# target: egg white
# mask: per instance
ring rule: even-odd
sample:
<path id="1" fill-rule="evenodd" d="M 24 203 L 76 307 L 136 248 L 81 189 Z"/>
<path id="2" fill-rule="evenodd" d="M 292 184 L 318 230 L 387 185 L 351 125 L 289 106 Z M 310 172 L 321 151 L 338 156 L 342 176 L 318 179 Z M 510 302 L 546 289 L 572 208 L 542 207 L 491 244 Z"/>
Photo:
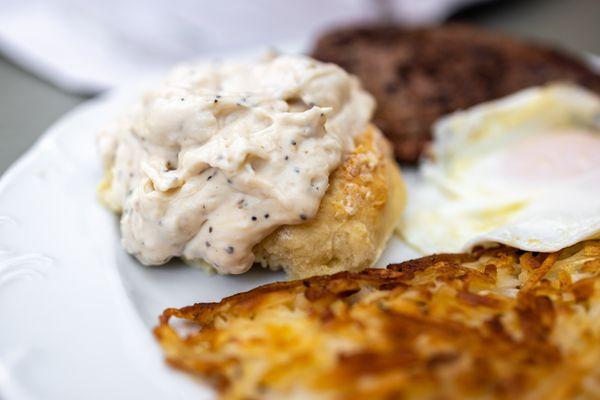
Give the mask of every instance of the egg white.
<path id="1" fill-rule="evenodd" d="M 567 84 L 554 84 L 542 87 L 528 89 L 499 100 L 486 103 L 442 118 L 434 127 L 434 140 L 429 156 L 419 167 L 419 180 L 409 191 L 408 207 L 397 230 L 407 243 L 424 254 L 466 251 L 477 245 L 500 243 L 525 250 L 546 252 L 555 251 L 589 238 L 600 237 L 600 98 L 587 90 Z"/>

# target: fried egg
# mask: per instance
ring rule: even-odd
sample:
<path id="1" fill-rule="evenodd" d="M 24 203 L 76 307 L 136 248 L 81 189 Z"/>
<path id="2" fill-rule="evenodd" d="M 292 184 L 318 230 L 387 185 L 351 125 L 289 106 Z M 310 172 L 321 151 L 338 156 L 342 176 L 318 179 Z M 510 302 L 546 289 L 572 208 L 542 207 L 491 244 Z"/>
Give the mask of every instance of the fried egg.
<path id="1" fill-rule="evenodd" d="M 500 243 L 528 251 L 553 252 L 586 239 L 600 237 L 600 97 L 586 90 L 569 84 L 554 84 L 546 86 L 527 89 L 507 97 L 452 114 L 439 120 L 434 127 L 434 139 L 429 156 L 420 164 L 418 181 L 411 189 L 407 210 L 398 227 L 399 232 L 408 244 L 425 254 L 466 251 L 476 246 Z"/>

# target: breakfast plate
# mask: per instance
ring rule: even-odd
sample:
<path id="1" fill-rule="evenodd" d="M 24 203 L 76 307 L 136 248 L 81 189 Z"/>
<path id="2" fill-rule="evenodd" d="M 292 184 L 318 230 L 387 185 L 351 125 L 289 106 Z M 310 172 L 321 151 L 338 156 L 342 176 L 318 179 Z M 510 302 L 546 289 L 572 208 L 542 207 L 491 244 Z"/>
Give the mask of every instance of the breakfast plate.
<path id="1" fill-rule="evenodd" d="M 178 307 L 200 302 L 217 301 L 224 297 L 270 282 L 284 280 L 285 274 L 256 268 L 240 276 L 213 275 L 175 260 L 161 267 L 145 267 L 124 251 L 121 245 L 118 219 L 98 202 L 95 189 L 102 176 L 95 135 L 133 102 L 147 84 L 141 83 L 117 90 L 86 103 L 62 118 L 41 137 L 37 143 L 6 172 L 0 181 L 0 314 L 4 323 L 0 335 L 0 398 L 9 399 L 199 398 L 213 398 L 213 392 L 207 387 L 168 367 L 151 333 L 159 315 L 166 307 Z M 376 265 L 381 266 L 415 257 L 416 253 L 394 236 Z M 416 179 L 415 172 L 404 168 L 403 172 L 409 191 Z"/>
<path id="2" fill-rule="evenodd" d="M 127 106 L 139 93 L 144 83 L 113 92 L 84 104 L 66 115 L 47 131 L 33 147 L 5 173 L 0 183 L 0 313 L 4 322 L 0 335 L 0 397 L 6 399 L 185 398 L 211 398 L 213 393 L 204 386 L 168 368 L 152 335 L 159 314 L 167 307 L 182 306 L 200 301 L 217 301 L 224 297 L 268 282 L 285 279 L 283 272 L 272 272 L 256 267 L 248 273 L 238 276 L 210 275 L 202 270 L 175 261 L 160 267 L 144 267 L 122 249 L 117 218 L 97 202 L 96 187 L 101 177 L 101 167 L 95 142 L 97 132 Z M 409 258 L 415 254 L 394 237 L 377 265 Z"/>

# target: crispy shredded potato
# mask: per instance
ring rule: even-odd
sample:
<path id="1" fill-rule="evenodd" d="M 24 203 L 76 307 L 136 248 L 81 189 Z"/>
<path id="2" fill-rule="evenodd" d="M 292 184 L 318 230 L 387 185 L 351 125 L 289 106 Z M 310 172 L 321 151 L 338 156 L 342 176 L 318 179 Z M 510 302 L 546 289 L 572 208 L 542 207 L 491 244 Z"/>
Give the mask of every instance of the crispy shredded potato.
<path id="1" fill-rule="evenodd" d="M 208 380 L 219 391 L 221 399 L 272 399 L 295 398 L 342 399 L 515 399 L 600 399 L 600 241 L 587 241 L 556 253 L 538 254 L 502 247 L 476 250 L 471 254 L 432 256 L 359 273 L 345 273 L 267 285 L 225 299 L 219 302 L 165 310 L 155 333 L 171 365 Z M 188 333 L 183 334 L 169 322 L 172 317 L 183 319 Z"/>

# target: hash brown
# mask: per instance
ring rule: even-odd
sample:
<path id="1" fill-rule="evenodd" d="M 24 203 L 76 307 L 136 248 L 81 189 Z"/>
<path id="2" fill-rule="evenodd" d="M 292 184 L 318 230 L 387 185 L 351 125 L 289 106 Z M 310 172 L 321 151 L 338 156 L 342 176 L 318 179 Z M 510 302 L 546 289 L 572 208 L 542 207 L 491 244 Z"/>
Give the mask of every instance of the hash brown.
<path id="1" fill-rule="evenodd" d="M 373 121 L 393 143 L 396 157 L 402 162 L 415 163 L 431 138 L 431 126 L 440 116 L 484 102 L 503 97 L 525 88 L 555 81 L 569 81 L 586 87 L 600 94 L 600 75 L 591 70 L 586 63 L 574 56 L 541 44 L 530 43 L 466 25 L 449 24 L 430 28 L 404 28 L 396 26 L 371 26 L 343 28 L 326 33 L 316 43 L 313 54 L 316 59 L 337 64 L 361 79 L 364 88 L 373 94 L 379 104 Z"/>
<path id="2" fill-rule="evenodd" d="M 436 255 L 357 273 L 344 272 L 333 275 L 272 284 L 226 298 L 218 303 L 206 303 L 165 311 L 155 332 L 170 364 L 211 382 L 224 399 L 270 399 L 293 398 L 346 399 L 464 399 L 562 399 L 571 398 L 590 399 L 600 397 L 600 240 L 584 242 L 552 254 L 526 252 L 502 246 L 490 249 L 477 249 L 470 254 Z M 182 319 L 192 333 L 183 335 L 171 323 L 172 318 Z"/>

